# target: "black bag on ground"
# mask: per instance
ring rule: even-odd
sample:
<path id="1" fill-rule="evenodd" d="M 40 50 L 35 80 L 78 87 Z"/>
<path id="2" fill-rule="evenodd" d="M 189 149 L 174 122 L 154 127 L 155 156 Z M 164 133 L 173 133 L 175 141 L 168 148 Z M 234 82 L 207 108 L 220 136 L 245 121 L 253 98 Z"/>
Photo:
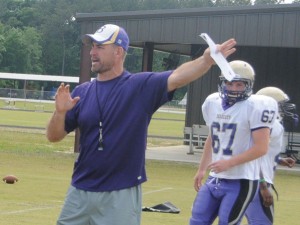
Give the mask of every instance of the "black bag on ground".
<path id="1" fill-rule="evenodd" d="M 179 210 L 176 206 L 169 202 L 165 202 L 165 203 L 160 204 L 150 207 L 144 207 L 143 206 L 142 211 L 151 212 L 155 212 L 170 213 L 174 213 L 176 214 L 180 213 L 180 208 Z"/>

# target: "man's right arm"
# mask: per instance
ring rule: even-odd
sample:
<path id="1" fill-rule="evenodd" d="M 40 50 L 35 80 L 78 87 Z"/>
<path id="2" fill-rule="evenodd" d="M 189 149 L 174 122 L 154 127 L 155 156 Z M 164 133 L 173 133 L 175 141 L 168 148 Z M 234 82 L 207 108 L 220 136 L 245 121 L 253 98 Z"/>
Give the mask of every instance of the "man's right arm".
<path id="1" fill-rule="evenodd" d="M 65 130 L 65 120 L 67 112 L 68 111 L 72 109 L 77 103 L 79 101 L 80 97 L 78 97 L 72 98 L 70 94 L 69 85 L 64 85 L 64 83 L 61 83 L 57 90 L 55 98 L 55 108 L 56 108 L 48 124 L 46 130 L 46 135 L 47 139 L 51 142 L 57 142 L 63 139 L 67 134 Z"/>
<path id="2" fill-rule="evenodd" d="M 47 126 L 46 131 L 46 135 L 47 139 L 51 142 L 57 142 L 63 139 L 67 134 L 67 133 L 64 128 L 65 124 L 65 119 L 66 113 L 59 113 L 56 111 L 55 111 L 52 116 Z"/>

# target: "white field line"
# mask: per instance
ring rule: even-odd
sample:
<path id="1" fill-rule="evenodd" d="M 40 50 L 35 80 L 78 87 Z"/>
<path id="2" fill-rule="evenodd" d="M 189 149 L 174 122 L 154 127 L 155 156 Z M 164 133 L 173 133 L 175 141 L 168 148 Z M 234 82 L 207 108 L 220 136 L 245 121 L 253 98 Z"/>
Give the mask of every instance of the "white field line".
<path id="1" fill-rule="evenodd" d="M 19 214 L 26 213 L 34 211 L 46 210 L 51 209 L 58 208 L 62 206 L 62 204 L 56 205 L 52 205 L 36 207 L 29 207 L 35 205 L 28 203 L 20 203 L 16 205 L 22 205 L 26 207 L 26 209 L 24 209 L 9 211 L 10 210 L 0 212 L 0 215 L 6 215 Z M 62 201 L 52 201 L 58 203 L 62 203 Z"/>
<path id="2" fill-rule="evenodd" d="M 169 188 L 165 188 L 157 190 L 156 190 L 145 192 L 142 194 L 145 195 L 154 193 L 161 192 L 174 189 L 175 188 L 167 187 Z"/>
<path id="3" fill-rule="evenodd" d="M 4 215 L 19 214 L 25 213 L 33 211 L 46 210 L 54 208 L 60 207 L 62 206 L 46 206 L 48 207 L 43 207 L 31 208 L 23 210 L 10 211 L 4 212 L 0 212 L 0 215 Z"/>

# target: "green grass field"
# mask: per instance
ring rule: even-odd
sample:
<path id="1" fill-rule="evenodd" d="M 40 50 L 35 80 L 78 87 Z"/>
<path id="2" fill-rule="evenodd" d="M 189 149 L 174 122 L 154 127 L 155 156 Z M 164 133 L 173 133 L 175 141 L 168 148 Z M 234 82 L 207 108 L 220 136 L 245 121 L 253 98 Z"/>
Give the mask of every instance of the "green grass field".
<path id="1" fill-rule="evenodd" d="M 53 225 L 59 215 L 70 180 L 74 161 L 76 155 L 73 151 L 74 139 L 74 134 L 70 134 L 62 141 L 58 143 L 50 143 L 46 140 L 43 129 L 0 128 L 0 174 L 1 178 L 8 174 L 14 174 L 19 178 L 19 182 L 13 185 L 2 182 L 0 186 L 0 213 L 1 217 L 0 224 L 7 225 Z M 142 225 L 181 225 L 188 224 L 192 204 L 196 193 L 193 188 L 193 178 L 197 168 L 197 164 L 189 163 L 180 163 L 164 161 L 147 160 L 146 164 L 148 180 L 143 186 L 143 206 L 150 206 L 169 201 L 181 209 L 180 214 L 171 214 L 148 212 L 142 212 Z M 279 171 L 274 182 L 279 193 L 279 200 L 275 204 L 275 225 L 298 225 L 298 211 L 300 207 L 300 196 L 299 192 L 300 182 L 300 174 L 290 173 Z M 51 115 L 49 113 L 0 110 L 0 124 L 30 126 L 44 128 Z M 154 120 L 150 123 L 149 134 L 157 135 L 163 130 L 172 136 L 182 137 L 182 131 L 184 124 L 184 114 L 158 113 L 153 116 L 158 120 Z M 148 145 L 152 146 L 173 145 L 183 144 L 180 140 L 168 140 L 149 138 Z M 159 120 L 160 119 L 172 119 L 174 120 Z M 171 130 L 180 130 L 175 132 Z"/>
<path id="2" fill-rule="evenodd" d="M 71 153 L 62 153 L 35 151 L 30 152 L 22 151 L 5 151 L 1 150 L 0 155 L 1 160 L 0 167 L 1 175 L 14 174 L 19 178 L 19 182 L 13 185 L 2 183 L 0 189 L 0 206 L 1 224 L 18 225 L 53 225 L 60 211 L 65 195 L 67 189 L 69 185 L 73 162 L 76 156 Z M 188 224 L 192 202 L 196 194 L 192 186 L 194 174 L 197 168 L 195 164 L 179 163 L 164 161 L 147 160 L 146 166 L 148 175 L 148 181 L 143 186 L 143 206 L 151 206 L 168 201 L 170 201 L 181 210 L 180 214 L 171 214 L 148 212 L 142 212 L 142 225 L 175 225 Z M 276 176 L 276 187 L 280 194 L 278 203 L 276 202 L 275 225 L 293 224 L 297 224 L 298 218 L 297 212 L 300 205 L 299 187 L 300 183 L 299 175 L 291 174 L 285 174 L 281 172 Z"/>

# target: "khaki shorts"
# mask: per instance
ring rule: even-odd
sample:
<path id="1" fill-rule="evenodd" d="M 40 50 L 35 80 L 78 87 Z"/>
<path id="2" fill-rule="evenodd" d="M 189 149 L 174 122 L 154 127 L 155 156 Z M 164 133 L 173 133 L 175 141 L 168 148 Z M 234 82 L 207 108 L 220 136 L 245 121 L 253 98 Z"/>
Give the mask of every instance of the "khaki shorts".
<path id="1" fill-rule="evenodd" d="M 126 224 L 135 225 L 140 225 L 142 204 L 141 203 L 141 185 L 139 185 L 134 187 L 110 192 L 90 192 L 77 189 L 72 186 L 69 189 L 60 215 L 57 222 L 57 225 L 122 225 Z"/>

